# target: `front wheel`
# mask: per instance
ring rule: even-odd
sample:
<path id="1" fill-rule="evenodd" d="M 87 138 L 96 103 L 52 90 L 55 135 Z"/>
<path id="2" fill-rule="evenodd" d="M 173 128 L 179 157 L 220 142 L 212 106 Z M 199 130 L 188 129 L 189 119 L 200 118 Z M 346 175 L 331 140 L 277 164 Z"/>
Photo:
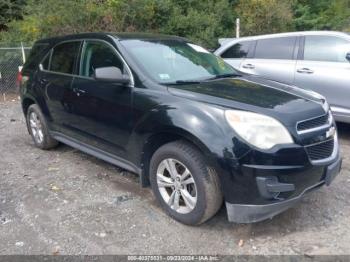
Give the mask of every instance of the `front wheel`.
<path id="1" fill-rule="evenodd" d="M 153 191 L 158 201 L 162 207 L 171 217 L 184 224 L 195 225 L 201 224 L 216 214 L 222 203 L 222 194 L 220 189 L 218 176 L 215 171 L 207 166 L 201 152 L 189 143 L 180 140 L 166 144 L 159 148 L 152 157 L 150 165 L 150 180 Z"/>

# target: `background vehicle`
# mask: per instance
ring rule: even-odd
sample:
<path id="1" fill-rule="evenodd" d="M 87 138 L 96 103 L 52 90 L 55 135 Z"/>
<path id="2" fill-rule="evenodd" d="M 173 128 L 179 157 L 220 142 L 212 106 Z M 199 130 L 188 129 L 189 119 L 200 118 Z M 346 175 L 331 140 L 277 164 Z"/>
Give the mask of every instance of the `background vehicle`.
<path id="1" fill-rule="evenodd" d="M 255 36 L 222 41 L 222 46 L 215 51 L 215 54 L 220 56 L 235 68 L 246 73 L 257 75 L 303 88 L 315 91 L 326 97 L 331 106 L 334 116 L 337 121 L 350 123 L 350 35 L 345 33 L 328 31 L 311 31 L 309 32 L 300 32 Z"/>
<path id="2" fill-rule="evenodd" d="M 20 93 L 23 110 L 26 117 L 28 129 L 37 147 L 47 149 L 55 147 L 59 141 L 138 174 L 144 186 L 151 185 L 155 195 L 160 204 L 170 216 L 183 223 L 194 225 L 202 223 L 214 215 L 225 200 L 230 222 L 256 222 L 273 216 L 293 205 L 306 193 L 325 184 L 329 185 L 340 169 L 341 164 L 336 129 L 327 102 L 299 89 L 252 76 L 241 76 L 229 65 L 203 48 L 179 37 L 143 34 L 99 34 L 75 35 L 41 40 L 37 42 L 22 72 Z"/>

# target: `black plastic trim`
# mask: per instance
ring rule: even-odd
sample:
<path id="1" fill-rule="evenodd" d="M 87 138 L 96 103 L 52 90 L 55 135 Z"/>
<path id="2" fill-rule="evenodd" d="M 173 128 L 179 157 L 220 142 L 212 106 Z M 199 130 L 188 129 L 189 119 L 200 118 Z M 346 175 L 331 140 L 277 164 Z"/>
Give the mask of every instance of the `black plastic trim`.
<path id="1" fill-rule="evenodd" d="M 270 204 L 264 205 L 250 205 L 225 203 L 226 204 L 228 219 L 230 222 L 241 223 L 253 223 L 265 220 L 271 218 L 280 213 L 288 209 L 298 203 L 306 193 L 311 191 L 325 184 L 325 181 L 322 181 L 312 186 L 307 188 L 298 196 L 294 198 L 287 200 Z"/>
<path id="2" fill-rule="evenodd" d="M 282 170 L 297 169 L 301 169 L 305 167 L 302 165 L 293 165 L 289 166 L 271 165 L 257 165 L 243 164 L 244 167 L 255 169 L 264 170 Z"/>
<path id="3" fill-rule="evenodd" d="M 301 36 L 299 40 L 299 47 L 297 60 L 304 60 L 304 50 L 305 40 L 305 36 Z"/>
<path id="4" fill-rule="evenodd" d="M 277 199 L 278 194 L 284 192 L 294 191 L 295 190 L 295 186 L 294 184 L 286 183 L 281 183 L 279 182 L 277 177 L 275 176 L 270 176 L 262 177 L 258 176 L 257 178 L 256 176 L 256 181 L 259 192 L 264 198 L 269 199 Z"/>
<path id="5" fill-rule="evenodd" d="M 118 166 L 136 174 L 141 175 L 141 169 L 132 163 L 124 159 L 118 157 L 114 155 L 97 148 L 90 145 L 88 145 L 77 140 L 69 137 L 61 133 L 55 131 L 51 131 L 50 133 L 52 137 L 60 142 L 61 142 L 77 149 L 91 155 L 110 163 L 114 165 Z"/>

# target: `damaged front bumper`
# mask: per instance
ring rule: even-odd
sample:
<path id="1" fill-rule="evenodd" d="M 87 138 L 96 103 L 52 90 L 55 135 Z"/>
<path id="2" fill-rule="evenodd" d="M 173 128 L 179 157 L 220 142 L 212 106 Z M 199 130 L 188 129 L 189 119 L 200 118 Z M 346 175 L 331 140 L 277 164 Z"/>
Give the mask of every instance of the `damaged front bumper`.
<path id="1" fill-rule="evenodd" d="M 302 193 L 295 197 L 288 199 L 282 200 L 278 200 L 278 198 L 270 201 L 274 202 L 270 204 L 255 205 L 249 204 L 248 205 L 242 204 L 234 204 L 227 202 L 226 203 L 228 218 L 229 222 L 242 223 L 252 223 L 257 222 L 271 218 L 280 213 L 288 209 L 293 206 L 300 201 L 305 194 L 324 185 L 324 184 L 329 185 L 341 170 L 342 159 L 338 156 L 337 160 L 325 168 L 325 175 L 323 176 L 323 180 L 305 189 Z"/>

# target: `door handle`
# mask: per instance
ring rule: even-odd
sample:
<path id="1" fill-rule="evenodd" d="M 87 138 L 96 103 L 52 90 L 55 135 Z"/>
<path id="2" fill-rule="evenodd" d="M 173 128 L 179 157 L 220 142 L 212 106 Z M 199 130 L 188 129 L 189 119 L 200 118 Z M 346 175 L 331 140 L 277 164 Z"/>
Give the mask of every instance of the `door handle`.
<path id="1" fill-rule="evenodd" d="M 314 71 L 308 68 L 301 68 L 297 69 L 298 74 L 299 73 L 303 73 L 310 74 L 314 73 Z"/>
<path id="2" fill-rule="evenodd" d="M 77 96 L 79 96 L 86 93 L 86 91 L 78 88 L 73 88 L 73 92 L 77 94 Z"/>
<path id="3" fill-rule="evenodd" d="M 245 64 L 241 66 L 244 68 L 247 69 L 253 69 L 256 67 L 252 64 Z"/>
<path id="4" fill-rule="evenodd" d="M 40 82 L 41 85 L 45 85 L 49 82 L 45 79 L 41 79 Z"/>

